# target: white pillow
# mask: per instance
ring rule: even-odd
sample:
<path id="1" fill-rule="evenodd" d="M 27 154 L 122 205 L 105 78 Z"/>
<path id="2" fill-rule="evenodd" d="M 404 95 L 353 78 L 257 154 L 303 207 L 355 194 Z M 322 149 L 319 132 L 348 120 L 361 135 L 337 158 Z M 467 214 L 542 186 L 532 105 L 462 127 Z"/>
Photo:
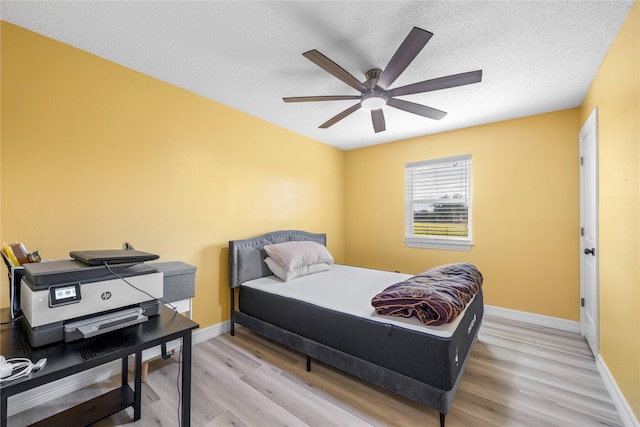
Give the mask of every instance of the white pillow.
<path id="1" fill-rule="evenodd" d="M 332 256 L 323 244 L 311 241 L 291 241 L 264 246 L 264 248 L 268 256 L 276 263 L 289 272 L 300 267 L 319 263 L 333 264 L 334 261 Z"/>
<path id="2" fill-rule="evenodd" d="M 330 270 L 330 265 L 326 263 L 311 264 L 299 267 L 292 270 L 287 270 L 278 264 L 269 257 L 266 257 L 264 261 L 272 272 L 279 278 L 284 281 L 289 281 L 296 278 L 324 271 Z"/>

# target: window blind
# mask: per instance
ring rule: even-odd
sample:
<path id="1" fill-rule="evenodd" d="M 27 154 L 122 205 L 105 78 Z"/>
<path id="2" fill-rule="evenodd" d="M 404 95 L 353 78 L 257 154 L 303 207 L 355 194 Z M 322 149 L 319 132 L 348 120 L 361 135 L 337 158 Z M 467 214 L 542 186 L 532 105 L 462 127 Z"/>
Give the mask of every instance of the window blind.
<path id="1" fill-rule="evenodd" d="M 465 155 L 440 159 L 410 163 L 406 164 L 405 172 L 406 194 L 405 221 L 406 237 L 411 238 L 419 237 L 453 239 L 470 238 L 471 222 L 471 155 Z"/>

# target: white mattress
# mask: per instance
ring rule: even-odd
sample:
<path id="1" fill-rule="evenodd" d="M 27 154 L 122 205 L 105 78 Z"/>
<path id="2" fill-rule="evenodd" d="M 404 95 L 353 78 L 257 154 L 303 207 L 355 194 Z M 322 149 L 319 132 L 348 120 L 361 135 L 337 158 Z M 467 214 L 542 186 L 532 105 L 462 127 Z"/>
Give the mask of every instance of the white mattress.
<path id="1" fill-rule="evenodd" d="M 463 311 L 452 323 L 436 326 L 423 325 L 416 317 L 404 318 L 394 316 L 378 315 L 371 305 L 371 299 L 377 294 L 388 286 L 411 277 L 412 275 L 341 265 L 332 265 L 331 270 L 302 277 L 286 282 L 282 281 L 275 276 L 269 276 L 242 283 L 243 286 L 298 300 L 324 308 L 383 323 L 397 326 L 421 332 L 440 337 L 448 338 L 453 334 L 464 315 Z"/>

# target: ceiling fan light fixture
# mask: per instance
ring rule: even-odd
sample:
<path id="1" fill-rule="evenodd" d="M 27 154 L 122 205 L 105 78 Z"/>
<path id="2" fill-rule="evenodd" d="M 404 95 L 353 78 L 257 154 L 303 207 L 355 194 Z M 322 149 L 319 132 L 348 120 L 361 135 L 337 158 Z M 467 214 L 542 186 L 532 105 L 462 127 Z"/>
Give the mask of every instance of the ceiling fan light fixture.
<path id="1" fill-rule="evenodd" d="M 383 108 L 387 103 L 387 97 L 383 93 L 375 92 L 371 92 L 373 93 L 363 95 L 361 101 L 361 107 L 367 110 L 377 110 Z"/>

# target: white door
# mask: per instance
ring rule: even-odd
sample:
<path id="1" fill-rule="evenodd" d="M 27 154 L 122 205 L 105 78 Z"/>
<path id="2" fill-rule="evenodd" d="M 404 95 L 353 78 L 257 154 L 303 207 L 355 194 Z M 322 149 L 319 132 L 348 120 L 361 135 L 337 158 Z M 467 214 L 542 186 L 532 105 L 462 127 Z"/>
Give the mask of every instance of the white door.
<path id="1" fill-rule="evenodd" d="M 581 332 L 585 337 L 595 357 L 599 354 L 599 330 L 598 323 L 599 303 L 598 280 L 598 260 L 599 256 L 598 241 L 598 109 L 595 108 L 579 133 L 580 169 L 580 290 L 581 301 L 580 316 Z"/>

